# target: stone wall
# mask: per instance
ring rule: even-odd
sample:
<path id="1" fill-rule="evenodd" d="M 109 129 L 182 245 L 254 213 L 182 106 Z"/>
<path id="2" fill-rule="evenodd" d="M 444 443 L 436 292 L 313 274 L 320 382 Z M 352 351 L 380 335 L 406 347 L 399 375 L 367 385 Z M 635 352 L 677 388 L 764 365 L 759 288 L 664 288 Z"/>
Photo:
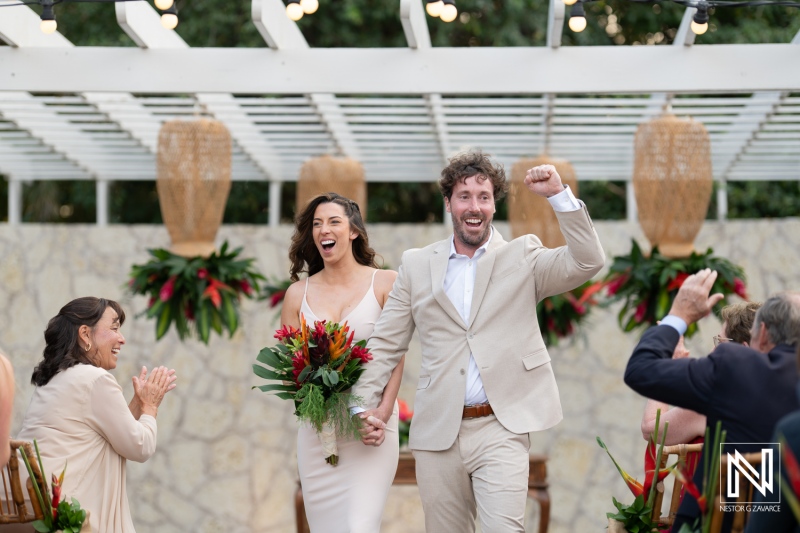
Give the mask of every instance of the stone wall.
<path id="1" fill-rule="evenodd" d="M 137 316 L 145 307 L 145 298 L 125 295 L 124 287 L 131 264 L 147 260 L 146 248 L 168 246 L 167 230 L 159 226 L 108 226 L 25 225 L 14 227 L 0 223 L 0 346 L 14 364 L 17 383 L 14 430 L 19 429 L 32 389 L 28 378 L 43 349 L 42 330 L 62 304 L 78 296 L 97 295 L 119 300 L 129 314 L 123 329 L 126 339 L 115 374 L 129 398 L 132 394 L 130 378 L 140 366 L 166 365 L 178 369 L 179 387 L 166 398 L 159 412 L 159 451 L 145 464 L 128 464 L 128 483 L 135 523 L 139 532 L 294 532 L 293 496 L 296 486 L 295 424 L 289 404 L 250 388 L 257 383 L 250 366 L 261 347 L 271 344 L 278 314 L 263 303 L 243 302 L 242 328 L 231 339 L 214 337 L 208 347 L 194 340 L 181 343 L 173 332 L 157 343 L 152 322 Z M 555 428 L 532 436 L 532 451 L 548 454 L 553 533 L 603 531 L 612 496 L 629 500 L 626 487 L 594 439 L 600 435 L 624 467 L 640 477 L 644 444 L 638 427 L 644 401 L 622 384 L 622 373 L 637 336 L 623 334 L 615 323 L 616 309 L 593 311 L 588 324 L 572 340 L 550 350 L 566 418 Z M 800 220 L 793 219 L 707 223 L 697 241 L 698 249 L 713 246 L 717 252 L 746 268 L 751 296 L 757 300 L 783 288 L 800 288 Z M 284 278 L 288 269 L 287 250 L 291 227 L 224 226 L 218 237 L 245 247 L 245 255 L 254 257 L 266 275 Z M 440 225 L 376 225 L 369 228 L 373 245 L 391 266 L 397 267 L 402 251 L 446 237 L 449 229 Z M 385 513 L 383 532 L 412 533 L 425 531 L 416 487 L 393 487 Z M 638 226 L 624 222 L 601 222 L 596 225 L 608 257 L 629 252 L 631 236 L 644 243 Z M 688 346 L 695 356 L 708 353 L 719 324 L 708 318 Z M 401 396 L 412 401 L 418 371 L 419 349 L 415 345 L 409 353 Z M 500 223 L 497 229 L 508 236 L 507 225 Z M 530 519 L 538 512 L 531 507 Z"/>

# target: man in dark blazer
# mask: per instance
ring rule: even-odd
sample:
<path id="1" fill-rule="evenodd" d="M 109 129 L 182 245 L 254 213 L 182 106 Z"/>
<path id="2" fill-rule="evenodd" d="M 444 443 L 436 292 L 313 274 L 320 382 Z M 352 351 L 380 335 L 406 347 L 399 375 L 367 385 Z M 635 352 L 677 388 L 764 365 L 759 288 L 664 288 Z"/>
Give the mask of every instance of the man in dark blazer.
<path id="1" fill-rule="evenodd" d="M 736 448 L 742 453 L 761 451 L 760 443 L 770 442 L 777 420 L 800 407 L 796 392 L 798 376 L 794 347 L 800 337 L 800 295 L 793 293 L 780 293 L 768 299 L 756 314 L 749 347 L 731 343 L 722 343 L 708 357 L 697 359 L 671 359 L 672 354 L 679 339 L 689 325 L 710 314 L 712 307 L 723 298 L 721 294 L 709 295 L 718 273 L 707 269 L 687 278 L 676 297 L 669 314 L 659 325 L 648 330 L 634 350 L 625 372 L 625 381 L 632 389 L 646 397 L 701 413 L 707 417 L 707 427 L 712 428 L 720 421 L 727 434 L 726 443 L 743 443 Z M 683 523 L 692 524 L 700 513 L 696 500 L 686 493 L 671 531 L 678 531 Z M 702 488 L 703 464 L 697 466 L 694 481 Z"/>

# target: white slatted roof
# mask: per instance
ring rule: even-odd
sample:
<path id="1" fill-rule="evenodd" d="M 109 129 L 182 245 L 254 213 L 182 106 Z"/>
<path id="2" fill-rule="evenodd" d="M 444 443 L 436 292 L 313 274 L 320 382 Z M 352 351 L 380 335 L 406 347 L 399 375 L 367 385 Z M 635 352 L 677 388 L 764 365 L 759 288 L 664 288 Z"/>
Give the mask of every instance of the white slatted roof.
<path id="1" fill-rule="evenodd" d="M 285 16 L 281 0 L 253 0 L 253 18 L 269 49 L 190 49 L 175 32 L 161 28 L 156 11 L 146 2 L 115 3 L 119 25 L 141 49 L 75 47 L 61 34 L 46 36 L 38 31 L 38 15 L 26 6 L 1 8 L 0 38 L 11 46 L 0 47 L 0 171 L 13 181 L 62 179 L 111 180 L 154 180 L 158 128 L 165 120 L 203 115 L 224 121 L 234 137 L 234 180 L 294 181 L 304 160 L 323 154 L 349 155 L 363 162 L 368 181 L 435 181 L 447 155 L 466 146 L 479 146 L 509 165 L 520 158 L 544 153 L 572 161 L 580 180 L 630 180 L 633 138 L 637 125 L 658 115 L 668 103 L 676 115 L 702 121 L 711 135 L 714 173 L 716 180 L 800 180 L 800 68 L 800 35 L 791 43 L 692 46 L 689 9 L 673 46 L 560 47 L 564 13 L 560 0 L 552 0 L 547 47 L 503 49 L 456 49 L 431 47 L 421 0 L 402 0 L 399 7 L 409 49 L 310 49 L 296 25 Z M 468 61 L 483 62 L 490 70 L 463 72 Z M 329 74 L 332 67 L 346 69 L 340 76 Z"/>

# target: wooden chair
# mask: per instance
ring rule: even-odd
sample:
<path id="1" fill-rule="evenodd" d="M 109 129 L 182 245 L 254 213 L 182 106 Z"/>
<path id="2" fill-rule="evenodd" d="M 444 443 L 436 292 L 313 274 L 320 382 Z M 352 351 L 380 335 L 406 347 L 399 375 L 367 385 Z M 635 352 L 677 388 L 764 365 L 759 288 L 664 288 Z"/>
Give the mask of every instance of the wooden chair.
<path id="1" fill-rule="evenodd" d="M 35 454 L 31 443 L 22 441 L 10 440 L 11 453 L 8 465 L 0 471 L 2 479 L 2 493 L 0 493 L 0 525 L 25 523 L 44 518 L 30 479 L 26 483 L 28 498 L 26 502 L 20 475 L 20 469 L 26 471 L 25 463 L 19 458 L 17 451 L 22 449 L 29 461 L 40 490 L 43 490 L 43 480 Z"/>
<path id="2" fill-rule="evenodd" d="M 658 524 L 659 528 L 667 528 L 672 526 L 681 500 L 680 496 L 683 484 L 676 476 L 674 478 L 672 494 L 668 511 L 665 517 L 661 515 L 664 491 L 664 484 L 660 483 L 657 487 L 657 492 L 654 504 L 652 518 L 653 522 Z M 685 463 L 689 453 L 697 452 L 701 452 L 703 447 L 702 443 L 698 444 L 682 444 L 669 446 L 665 446 L 662 453 L 660 468 L 663 469 L 669 464 L 674 463 L 676 459 L 681 462 Z"/>
<path id="3" fill-rule="evenodd" d="M 749 515 L 750 506 L 744 502 L 754 502 L 754 486 L 750 483 L 740 483 L 740 494 L 736 502 L 731 502 L 721 501 L 720 497 L 721 489 L 717 494 L 713 502 L 711 518 L 710 533 L 720 533 L 723 525 L 723 520 L 728 513 L 733 515 L 730 533 L 741 533 L 744 531 Z M 741 454 L 748 463 L 754 467 L 760 466 L 762 461 L 762 456 L 761 452 Z M 723 480 L 726 475 L 728 462 L 726 453 L 721 458 L 720 467 L 721 477 Z M 727 513 L 720 510 L 720 505 L 730 504 L 735 506 L 735 511 Z"/>

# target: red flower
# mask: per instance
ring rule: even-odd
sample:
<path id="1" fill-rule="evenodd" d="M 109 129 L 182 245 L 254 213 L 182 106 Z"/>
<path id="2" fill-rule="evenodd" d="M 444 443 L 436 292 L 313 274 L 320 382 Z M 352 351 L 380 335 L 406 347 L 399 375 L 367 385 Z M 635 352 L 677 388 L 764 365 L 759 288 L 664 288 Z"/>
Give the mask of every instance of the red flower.
<path id="1" fill-rule="evenodd" d="M 618 277 L 610 281 L 606 286 L 607 295 L 612 296 L 616 294 L 629 279 L 629 274 L 623 274 Z"/>
<path id="2" fill-rule="evenodd" d="M 286 294 L 286 290 L 279 290 L 272 294 L 269 301 L 270 303 L 270 307 L 275 307 L 282 302 Z"/>
<path id="3" fill-rule="evenodd" d="M 644 320 L 647 310 L 647 301 L 642 301 L 637 307 L 635 312 L 634 317 L 635 322 L 640 323 Z"/>
<path id="4" fill-rule="evenodd" d="M 206 279 L 209 275 L 209 271 L 205 268 L 202 267 L 198 269 L 197 273 L 197 277 L 200 279 Z"/>
<path id="5" fill-rule="evenodd" d="M 326 333 L 325 328 L 326 321 L 316 321 L 314 327 L 314 331 L 312 335 L 315 341 L 319 343 L 326 337 Z"/>
<path id="6" fill-rule="evenodd" d="M 687 492 L 696 499 L 702 513 L 705 514 L 707 509 L 707 503 L 705 495 L 702 495 L 693 480 L 687 469 L 686 464 L 679 464 L 675 471 L 676 478 L 682 482 Z"/>
<path id="7" fill-rule="evenodd" d="M 298 352 L 292 359 L 293 373 L 293 377 L 296 384 L 300 387 L 300 382 L 297 380 L 300 374 L 307 365 L 304 357 L 302 352 Z"/>
<path id="8" fill-rule="evenodd" d="M 232 290 L 229 286 L 212 277 L 209 277 L 209 284 L 203 292 L 203 296 L 209 297 L 212 303 L 215 307 L 219 309 L 221 307 L 222 299 L 218 289 L 223 289 Z"/>
<path id="9" fill-rule="evenodd" d="M 364 364 L 373 359 L 368 349 L 367 349 L 357 345 L 352 348 L 351 354 L 351 358 L 357 358 L 361 360 L 361 364 Z"/>
<path id="10" fill-rule="evenodd" d="M 571 302 L 573 308 L 578 315 L 584 315 L 586 312 L 586 307 L 583 305 L 577 302 Z"/>
<path id="11" fill-rule="evenodd" d="M 193 321 L 195 319 L 193 307 L 192 307 L 191 303 L 187 303 L 187 304 L 184 311 L 186 317 L 189 321 Z"/>
<path id="12" fill-rule="evenodd" d="M 135 282 L 135 278 L 131 278 L 128 283 L 128 286 L 131 288 L 133 288 Z"/>
<path id="13" fill-rule="evenodd" d="M 276 330 L 274 337 L 275 338 L 282 342 L 286 341 L 287 339 L 291 339 L 295 337 L 299 334 L 299 330 L 295 328 L 290 325 L 285 325 L 280 329 Z"/>
<path id="14" fill-rule="evenodd" d="M 174 292 L 175 283 L 176 283 L 177 276 L 172 276 L 166 281 L 160 290 L 159 295 L 159 299 L 165 302 L 169 300 L 173 296 Z"/>
<path id="15" fill-rule="evenodd" d="M 749 299 L 746 292 L 746 287 L 743 280 L 738 277 L 734 279 L 734 293 L 741 297 L 743 299 L 747 300 Z"/>
<path id="16" fill-rule="evenodd" d="M 404 400 L 398 398 L 399 412 L 399 420 L 402 422 L 410 422 L 413 416 L 413 411 L 410 410 L 407 404 Z"/>
<path id="17" fill-rule="evenodd" d="M 248 296 L 252 296 L 253 292 L 253 290 L 251 286 L 247 280 L 243 279 L 238 282 L 239 288 Z"/>
<path id="18" fill-rule="evenodd" d="M 688 273 L 681 272 L 677 274 L 677 276 L 670 282 L 666 288 L 668 292 L 673 290 L 678 289 L 682 286 L 685 280 L 689 277 Z"/>
<path id="19" fill-rule="evenodd" d="M 148 309 L 152 307 L 155 303 L 156 302 L 156 298 L 155 297 L 151 297 L 149 300 L 148 305 Z"/>

